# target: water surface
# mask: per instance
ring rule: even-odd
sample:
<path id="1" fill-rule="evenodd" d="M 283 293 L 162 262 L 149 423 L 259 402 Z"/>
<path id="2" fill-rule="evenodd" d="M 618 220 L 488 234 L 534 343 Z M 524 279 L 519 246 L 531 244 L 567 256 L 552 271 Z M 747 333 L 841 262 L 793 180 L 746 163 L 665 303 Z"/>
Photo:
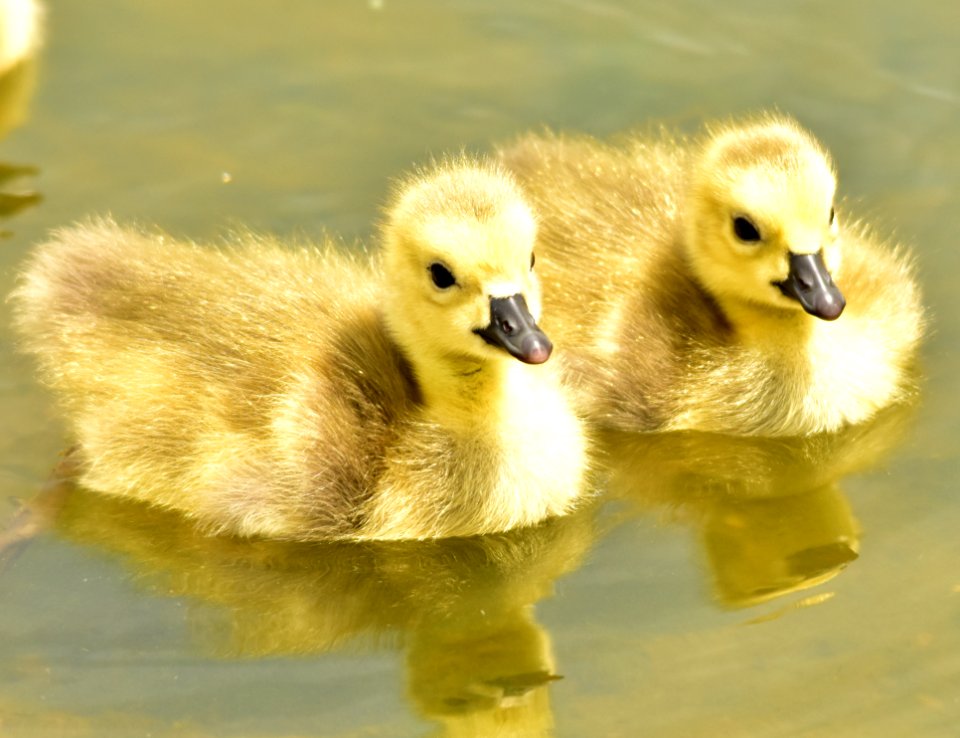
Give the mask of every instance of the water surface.
<path id="1" fill-rule="evenodd" d="M 960 10 L 951 3 L 846 0 L 780 3 L 510 1 L 308 1 L 49 2 L 45 44 L 35 60 L 0 82 L 0 166 L 0 212 L 0 292 L 10 292 L 17 263 L 48 230 L 95 212 L 152 223 L 193 239 L 213 238 L 238 222 L 277 233 L 369 239 L 393 177 L 443 151 L 479 151 L 540 125 L 607 135 L 655 119 L 693 131 L 701 120 L 773 107 L 795 115 L 833 150 L 849 207 L 916 250 L 934 328 L 924 350 L 925 382 L 921 406 L 829 441 L 779 444 L 695 436 L 608 439 L 619 462 L 604 503 L 541 529 L 475 541 L 424 545 L 296 547 L 198 539 L 177 518 L 65 488 L 55 528 L 29 543 L 0 573 L 0 734 L 22 736 L 413 736 L 417 735 L 696 736 L 953 736 L 960 721 L 960 501 L 956 486 L 960 432 L 960 313 L 957 296 L 960 169 Z M 46 478 L 67 438 L 29 363 L 12 352 L 6 306 L 0 309 L 0 516 L 6 521 Z"/>

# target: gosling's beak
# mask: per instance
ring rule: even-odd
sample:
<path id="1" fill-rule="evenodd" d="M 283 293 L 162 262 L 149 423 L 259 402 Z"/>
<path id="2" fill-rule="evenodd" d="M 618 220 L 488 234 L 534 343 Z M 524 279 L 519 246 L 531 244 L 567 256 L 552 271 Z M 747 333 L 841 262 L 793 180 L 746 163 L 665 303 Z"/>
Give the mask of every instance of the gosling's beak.
<path id="1" fill-rule="evenodd" d="M 837 319 L 841 314 L 846 304 L 843 295 L 833 281 L 820 253 L 808 254 L 789 254 L 789 274 L 785 280 L 776 284 L 784 295 L 797 300 L 806 312 L 816 317 L 830 321 Z"/>
<path id="2" fill-rule="evenodd" d="M 487 327 L 473 330 L 489 344 L 502 348 L 517 359 L 529 364 L 541 364 L 551 356 L 552 344 L 545 334 L 538 328 L 527 307 L 525 299 L 521 293 L 503 298 L 490 298 L 490 323 Z"/>

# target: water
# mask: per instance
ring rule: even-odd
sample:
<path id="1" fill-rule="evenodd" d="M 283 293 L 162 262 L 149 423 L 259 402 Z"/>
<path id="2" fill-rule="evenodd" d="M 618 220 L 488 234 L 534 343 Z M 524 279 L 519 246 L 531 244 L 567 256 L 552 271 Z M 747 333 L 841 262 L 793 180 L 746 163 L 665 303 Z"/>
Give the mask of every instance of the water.
<path id="1" fill-rule="evenodd" d="M 0 574 L 0 736 L 345 736 L 481 735 L 632 736 L 954 736 L 960 717 L 960 503 L 955 486 L 960 435 L 960 314 L 957 297 L 960 166 L 960 9 L 951 3 L 842 0 L 786 3 L 507 2 L 206 2 L 50 2 L 44 46 L 31 68 L 0 84 L 0 164 L 36 167 L 39 172 L 0 170 L 0 231 L 0 292 L 10 291 L 16 264 L 49 229 L 97 212 L 159 224 L 176 234 L 204 240 L 239 222 L 283 234 L 369 236 L 393 177 L 433 155 L 462 148 L 478 151 L 542 124 L 603 135 L 654 119 L 693 130 L 700 120 L 777 106 L 809 126 L 836 155 L 843 194 L 883 232 L 915 246 L 934 327 L 924 349 L 924 392 L 920 406 L 829 442 L 788 445 L 697 437 L 610 440 L 618 463 L 609 498 L 580 515 L 531 532 L 452 544 L 296 547 L 198 539 L 177 518 L 66 489 L 56 527 L 19 549 Z M 28 362 L 12 353 L 6 307 L 0 309 L 0 494 L 4 522 L 45 479 L 67 439 Z"/>

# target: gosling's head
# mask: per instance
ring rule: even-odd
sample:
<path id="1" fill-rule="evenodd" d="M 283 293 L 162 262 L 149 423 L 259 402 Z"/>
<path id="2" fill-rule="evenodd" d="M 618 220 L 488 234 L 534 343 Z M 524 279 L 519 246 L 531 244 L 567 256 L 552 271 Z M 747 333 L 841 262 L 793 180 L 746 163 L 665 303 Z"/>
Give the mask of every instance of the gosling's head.
<path id="1" fill-rule="evenodd" d="M 838 319 L 846 303 L 834 280 L 840 269 L 841 257 L 834 201 L 837 180 L 830 157 L 814 139 L 790 119 L 770 118 L 746 125 L 731 126 L 712 132 L 692 165 L 687 204 L 686 245 L 692 268 L 699 281 L 721 304 L 744 303 L 764 309 L 804 311 L 822 320 Z"/>
<path id="2" fill-rule="evenodd" d="M 442 164 L 403 183 L 384 227 L 384 263 L 388 297 L 383 310 L 391 332 L 411 356 L 483 362 L 514 358 L 529 364 L 541 364 L 549 358 L 553 345 L 536 324 L 541 306 L 539 285 L 534 273 L 536 221 L 514 180 L 494 166 L 462 160 Z"/>

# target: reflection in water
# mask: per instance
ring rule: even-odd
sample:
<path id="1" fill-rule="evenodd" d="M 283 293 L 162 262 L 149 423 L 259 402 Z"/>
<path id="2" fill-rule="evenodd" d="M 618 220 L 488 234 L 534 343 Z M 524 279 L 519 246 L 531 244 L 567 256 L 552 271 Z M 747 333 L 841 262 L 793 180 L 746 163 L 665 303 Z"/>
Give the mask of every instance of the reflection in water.
<path id="1" fill-rule="evenodd" d="M 32 0 L 0 0 L 0 139 L 25 121 L 27 108 L 33 93 L 35 82 L 35 55 L 39 42 L 39 6 Z M 37 203 L 41 198 L 37 192 L 21 189 L 14 191 L 0 190 L 0 218 L 5 218 Z M 34 167 L 8 165 L 0 162 L 0 187 L 17 184 L 17 180 L 23 176 L 36 174 Z M 0 229 L 0 236 L 9 235 Z"/>
<path id="2" fill-rule="evenodd" d="M 645 509 L 652 507 L 671 510 L 671 517 L 698 529 L 719 602 L 728 608 L 749 606 L 820 584 L 834 577 L 859 555 L 859 529 L 838 482 L 844 476 L 877 465 L 902 437 L 914 408 L 902 405 L 887 410 L 867 425 L 852 427 L 838 433 L 791 439 L 748 438 L 689 432 L 647 435 L 610 433 L 604 438 L 610 461 L 609 490 L 614 496 L 631 500 Z"/>
<path id="3" fill-rule="evenodd" d="M 63 483 L 50 487 L 41 510 L 60 535 L 77 543 L 99 547 L 122 557 L 140 584 L 156 596 L 186 597 L 195 636 L 204 649 L 226 659 L 327 653 L 352 644 L 401 647 L 405 655 L 408 698 L 416 712 L 438 724 L 444 736 L 551 736 L 553 721 L 548 686 L 559 677 L 548 634 L 534 617 L 534 604 L 551 594 L 553 581 L 578 567 L 599 534 L 592 509 L 533 528 L 493 536 L 420 542 L 321 543 L 305 544 L 199 535 L 186 518 L 125 499 L 93 493 Z M 878 463 L 903 434 L 912 413 L 903 408 L 886 411 L 871 424 L 840 433 L 801 439 L 736 438 L 697 433 L 604 435 L 609 493 L 630 503 L 628 514 L 670 511 L 667 517 L 697 529 L 714 582 L 717 600 L 725 607 L 751 606 L 828 581 L 858 556 L 858 529 L 838 482 L 843 476 Z M 788 610 L 828 600 L 831 593 L 820 593 L 748 622 L 763 622 Z"/>
<path id="4" fill-rule="evenodd" d="M 59 498 L 51 511 L 56 529 L 67 539 L 120 553 L 135 569 L 137 579 L 154 594 L 189 598 L 207 605 L 194 610 L 195 632 L 204 647 L 225 658 L 315 654 L 330 651 L 359 640 L 373 645 L 399 642 L 405 649 L 409 697 L 422 716 L 441 722 L 445 735 L 484 736 L 537 735 L 549 733 L 552 720 L 546 686 L 557 678 L 549 637 L 533 617 L 533 604 L 551 593 L 553 580 L 576 567 L 594 539 L 590 510 L 534 528 L 493 536 L 420 542 L 301 544 L 202 536 L 180 515 L 63 485 L 55 491 Z"/>
<path id="5" fill-rule="evenodd" d="M 42 197 L 39 193 L 31 190 L 23 190 L 19 191 L 0 191 L 0 218 L 11 216 L 20 211 L 36 204 L 41 201 Z M 28 166 L 13 166 L 0 163 L 0 188 L 10 183 L 17 184 L 17 179 L 23 176 L 36 174 L 36 169 Z M 0 235 L 6 236 L 10 234 L 0 230 Z"/>
<path id="6" fill-rule="evenodd" d="M 792 496 L 765 500 L 730 500 L 709 506 L 702 530 L 703 545 L 715 580 L 717 598 L 724 604 L 736 607 L 749 606 L 795 591 L 811 587 L 831 579 L 858 556 L 859 534 L 849 506 L 840 489 L 833 484 Z"/>

